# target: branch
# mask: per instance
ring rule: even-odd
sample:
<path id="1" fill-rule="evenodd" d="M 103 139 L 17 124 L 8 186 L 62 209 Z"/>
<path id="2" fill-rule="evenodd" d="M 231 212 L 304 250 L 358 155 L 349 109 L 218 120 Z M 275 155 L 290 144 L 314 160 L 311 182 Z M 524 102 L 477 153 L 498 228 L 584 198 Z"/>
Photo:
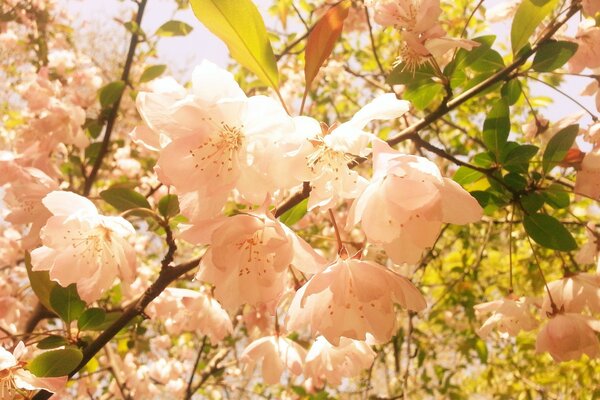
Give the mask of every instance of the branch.
<path id="1" fill-rule="evenodd" d="M 92 187 L 108 150 L 111 137 L 119 110 L 123 92 L 121 92 L 111 109 L 106 122 L 106 129 L 98 155 L 93 165 L 91 172 L 84 180 L 84 186 L 83 195 L 87 197 L 90 193 Z M 134 58 L 137 45 L 139 41 L 139 34 L 137 31 L 132 33 L 128 51 L 123 71 L 120 79 L 127 85 L 129 82 L 129 77 Z M 142 19 L 147 0 L 141 0 L 138 5 L 138 11 L 136 17 L 137 27 L 141 26 Z"/>

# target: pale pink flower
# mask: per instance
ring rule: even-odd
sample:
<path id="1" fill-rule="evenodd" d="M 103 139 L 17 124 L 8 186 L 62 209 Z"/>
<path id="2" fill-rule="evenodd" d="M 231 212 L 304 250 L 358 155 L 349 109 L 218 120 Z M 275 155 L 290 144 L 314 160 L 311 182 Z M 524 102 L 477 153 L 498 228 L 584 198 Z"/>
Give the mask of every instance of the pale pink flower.
<path id="1" fill-rule="evenodd" d="M 400 117 L 409 110 L 410 104 L 406 101 L 398 100 L 394 94 L 388 93 L 379 96 L 362 108 L 347 122 L 329 127 L 322 126 L 314 119 L 307 117 L 295 117 L 296 128 L 299 135 L 305 135 L 305 141 L 295 157 L 295 163 L 290 171 L 297 176 L 300 181 L 309 181 L 312 189 L 310 194 L 308 208 L 312 209 L 318 206 L 324 209 L 332 208 L 338 200 L 355 198 L 362 190 L 366 184 L 366 180 L 347 166 L 357 156 L 364 157 L 372 152 L 368 146 L 376 137 L 372 134 L 364 131 L 365 125 L 374 120 L 390 120 Z"/>
<path id="2" fill-rule="evenodd" d="M 600 78 L 595 78 L 591 83 L 587 85 L 581 93 L 582 96 L 595 96 L 595 104 L 598 111 L 600 112 Z"/>
<path id="3" fill-rule="evenodd" d="M 583 245 L 575 256 L 576 262 L 580 264 L 597 264 L 597 273 L 600 273 L 600 234 L 596 230 L 595 224 L 593 222 L 589 222 L 586 227 L 586 234 L 588 241 Z"/>
<path id="4" fill-rule="evenodd" d="M 574 275 L 550 282 L 548 284 L 552 299 L 556 306 L 557 310 L 563 310 L 569 313 L 577 313 L 582 311 L 587 308 L 594 313 L 600 312 L 600 275 L 584 273 L 579 273 Z M 548 313 L 553 312 L 549 296 L 546 294 L 543 301 L 542 310 Z"/>
<path id="5" fill-rule="evenodd" d="M 21 245 L 20 247 L 21 235 L 15 229 L 9 228 L 0 227 L 0 267 L 10 265 L 15 265 L 22 256 Z"/>
<path id="6" fill-rule="evenodd" d="M 256 213 L 240 214 L 223 219 L 221 225 L 216 227 L 209 238 L 211 246 L 203 257 L 197 277 L 198 279 L 215 285 L 215 296 L 226 309 L 233 311 L 242 304 L 257 306 L 264 304 L 274 305 L 284 290 L 288 267 L 292 265 L 305 273 L 314 273 L 323 269 L 325 262 L 308 244 L 270 214 L 260 210 Z"/>
<path id="7" fill-rule="evenodd" d="M 353 378 L 358 376 L 363 371 L 369 368 L 375 359 L 376 353 L 364 342 L 341 337 L 339 346 L 334 346 L 327 341 L 323 336 L 319 336 L 312 345 L 305 358 L 304 371 L 305 378 L 312 380 L 313 386 L 322 387 L 326 384 L 333 387 L 341 385 L 342 378 Z"/>
<path id="8" fill-rule="evenodd" d="M 420 311 L 426 308 L 426 302 L 422 294 L 409 280 L 374 262 L 339 258 L 322 272 L 316 274 L 302 287 L 297 292 L 289 309 L 288 330 L 298 330 L 309 327 L 312 335 L 321 334 L 332 344 L 339 345 L 340 336 L 364 341 L 369 333 L 380 343 L 388 342 L 395 331 L 396 319 L 394 305 L 396 303 L 412 311 Z"/>
<path id="9" fill-rule="evenodd" d="M 394 150 L 383 142 L 378 141 L 374 143 L 373 161 L 374 165 L 374 174 L 369 185 L 355 201 L 350 209 L 347 224 L 348 229 L 360 222 L 363 230 L 369 240 L 375 243 L 382 244 L 389 257 L 396 263 L 416 263 L 420 258 L 423 251 L 433 245 L 440 232 L 443 223 L 466 224 L 478 221 L 482 217 L 483 210 L 475 199 L 457 183 L 450 179 L 442 177 L 438 167 L 430 161 L 422 157 L 403 154 Z"/>
<path id="10" fill-rule="evenodd" d="M 392 26 L 396 28 L 419 33 L 425 32 L 433 27 L 438 23 L 438 19 L 442 12 L 439 0 L 369 0 L 366 4 L 374 10 L 374 18 L 377 23 L 383 26 Z"/>
<path id="11" fill-rule="evenodd" d="M 204 290 L 199 291 L 177 288 L 167 288 L 148 306 L 147 313 L 150 317 L 164 322 L 169 332 L 177 334 L 184 331 L 189 332 L 197 332 L 202 335 L 207 335 L 213 344 L 220 342 L 233 331 L 232 323 L 228 314 L 212 296 Z"/>
<path id="12" fill-rule="evenodd" d="M 591 358 L 597 358 L 600 354 L 600 344 L 596 332 L 600 332 L 600 322 L 585 317 L 579 314 L 574 314 L 570 313 L 564 314 L 560 313 L 550 318 L 546 325 L 541 329 L 537 336 L 536 349 L 536 353 L 548 352 L 554 360 L 560 362 L 572 360 L 577 360 L 584 354 Z"/>
<path id="13" fill-rule="evenodd" d="M 577 51 L 569 61 L 569 70 L 574 73 L 579 73 L 586 68 L 594 69 L 596 68 L 600 68 L 600 46 L 597 45 L 600 43 L 600 28 L 593 25 L 593 21 L 589 21 L 585 20 L 580 26 L 574 41 L 579 45 Z"/>
<path id="14" fill-rule="evenodd" d="M 600 146 L 597 149 L 593 150 L 585 155 L 581 164 L 581 170 L 577 171 L 576 180 L 574 191 L 577 194 L 585 196 L 595 200 L 600 200 Z"/>
<path id="15" fill-rule="evenodd" d="M 600 1 L 596 0 L 582 0 L 582 5 L 583 13 L 586 15 L 590 17 L 594 17 L 597 13 L 600 13 Z"/>
<path id="16" fill-rule="evenodd" d="M 512 336 L 516 336 L 521 330 L 528 331 L 536 328 L 538 324 L 531 312 L 531 308 L 534 304 L 533 299 L 526 297 L 519 297 L 511 295 L 503 299 L 480 304 L 473 306 L 477 315 L 492 313 L 492 314 L 477 331 L 478 335 L 485 339 L 495 329 L 500 332 Z"/>
<path id="17" fill-rule="evenodd" d="M 0 346 L 0 394 L 6 395 L 11 393 L 15 393 L 16 390 L 35 391 L 43 389 L 53 393 L 59 391 L 66 385 L 67 377 L 56 377 L 38 378 L 24 368 L 28 364 L 20 359 L 25 355 L 27 350 L 23 342 L 19 342 L 12 353 L 8 351 L 4 348 Z"/>
<path id="18" fill-rule="evenodd" d="M 133 226 L 122 217 L 102 216 L 90 200 L 70 192 L 54 191 L 44 197 L 43 204 L 53 215 L 47 222 L 41 233 L 43 246 L 32 251 L 32 263 L 34 271 L 49 270 L 50 278 L 65 287 L 73 283 L 77 284 L 77 290 L 82 299 L 89 303 L 99 298 L 105 290 L 111 287 L 117 276 L 124 282 L 132 282 L 135 276 L 136 265 L 135 252 L 126 239 L 127 236 L 135 234 Z"/>
<path id="19" fill-rule="evenodd" d="M 244 369 L 248 371 L 253 371 L 256 364 L 262 361 L 262 375 L 264 383 L 272 385 L 280 383 L 281 375 L 286 371 L 296 376 L 302 374 L 304 359 L 306 355 L 306 350 L 292 340 L 279 336 L 268 336 L 256 340 L 246 347 L 240 358 L 240 362 L 244 365 Z"/>

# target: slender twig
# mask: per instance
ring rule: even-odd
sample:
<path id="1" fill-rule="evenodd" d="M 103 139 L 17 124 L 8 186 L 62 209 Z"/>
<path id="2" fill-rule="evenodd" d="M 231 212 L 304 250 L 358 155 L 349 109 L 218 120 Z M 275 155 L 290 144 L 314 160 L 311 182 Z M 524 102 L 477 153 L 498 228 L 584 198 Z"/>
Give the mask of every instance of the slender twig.
<path id="1" fill-rule="evenodd" d="M 343 256 L 347 256 L 348 252 L 342 240 L 338 225 L 337 224 L 334 213 L 331 208 L 328 210 L 332 225 L 334 229 L 338 250 L 338 255 Z"/>
<path id="2" fill-rule="evenodd" d="M 371 46 L 374 58 L 377 64 L 382 75 L 385 76 L 386 72 L 382 64 L 378 55 L 377 48 L 373 32 L 373 30 L 368 9 L 365 5 L 364 9 L 365 13 L 365 17 L 368 27 L 369 34 Z"/>
<path id="3" fill-rule="evenodd" d="M 555 303 L 553 298 L 543 271 L 536 251 L 532 242 L 531 237 L 527 234 L 527 238 L 532 251 L 533 256 L 538 268 L 538 270 L 543 281 L 550 301 L 553 314 L 559 311 Z"/>
<path id="4" fill-rule="evenodd" d="M 192 388 L 193 380 L 195 376 L 196 370 L 199 364 L 201 358 L 204 351 L 207 340 L 207 336 L 204 336 L 200 347 L 199 348 L 198 353 L 192 368 L 191 373 L 186 389 L 186 395 L 185 399 L 190 399 L 192 396 Z"/>

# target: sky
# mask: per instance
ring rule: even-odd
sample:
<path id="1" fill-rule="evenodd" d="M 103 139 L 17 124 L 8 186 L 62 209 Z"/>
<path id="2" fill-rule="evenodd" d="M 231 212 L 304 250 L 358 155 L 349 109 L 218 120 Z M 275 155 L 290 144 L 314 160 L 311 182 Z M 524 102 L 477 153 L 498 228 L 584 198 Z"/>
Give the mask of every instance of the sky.
<path id="1" fill-rule="evenodd" d="M 225 67 L 229 61 L 227 48 L 222 42 L 208 31 L 194 16 L 191 9 L 176 11 L 172 0 L 148 0 L 147 6 L 142 25 L 145 32 L 153 32 L 162 24 L 171 19 L 183 20 L 195 28 L 188 36 L 163 38 L 159 43 L 157 63 L 167 64 L 172 70 L 168 71 L 178 79 L 188 81 L 194 66 L 204 59 Z M 65 7 L 78 23 L 90 27 L 107 24 L 113 24 L 115 29 L 120 29 L 114 18 L 127 19 L 135 7 L 131 0 L 58 0 L 59 4 Z M 531 87 L 533 96 L 543 95 L 555 99 L 555 103 L 542 113 L 552 121 L 579 111 L 579 107 L 569 100 L 541 84 L 532 83 Z M 589 82 L 587 78 L 569 77 L 561 88 L 576 98 L 583 104 L 593 110 L 595 109 L 593 98 L 578 95 Z M 277 26 L 277 21 L 268 15 L 267 8 L 274 0 L 254 0 L 269 27 Z M 500 37 L 508 34 L 510 27 L 507 23 L 491 26 L 492 32 Z M 483 5 L 489 9 L 505 0 L 485 0 Z M 571 35 L 576 31 L 577 20 L 572 22 L 568 30 Z M 588 116 L 581 121 L 585 124 L 591 122 Z M 123 46 L 128 44 L 124 41 Z"/>

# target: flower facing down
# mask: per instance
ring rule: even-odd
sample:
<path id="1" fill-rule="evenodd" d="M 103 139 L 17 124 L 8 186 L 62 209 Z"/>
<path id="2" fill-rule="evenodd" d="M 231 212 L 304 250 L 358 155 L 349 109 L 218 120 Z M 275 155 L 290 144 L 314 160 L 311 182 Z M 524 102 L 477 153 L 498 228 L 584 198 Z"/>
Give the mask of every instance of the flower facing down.
<path id="1" fill-rule="evenodd" d="M 399 304 L 403 307 L 413 311 L 420 311 L 426 308 L 425 298 L 409 280 L 374 262 L 340 258 L 330 265 L 322 272 L 316 274 L 302 287 L 296 293 L 290 307 L 287 328 L 291 330 L 299 330 L 308 326 L 313 335 L 320 334 L 337 347 L 342 337 L 365 341 L 367 333 L 371 334 L 377 342 L 383 343 L 389 341 L 393 334 L 396 322 L 394 303 Z"/>
<path id="2" fill-rule="evenodd" d="M 580 264 L 597 264 L 597 273 L 600 273 L 600 234 L 596 231 L 594 222 L 589 222 L 586 227 L 586 234 L 588 241 L 583 245 L 575 256 L 576 262 Z"/>
<path id="3" fill-rule="evenodd" d="M 307 351 L 295 342 L 284 337 L 274 336 L 268 336 L 256 340 L 246 347 L 240 358 L 241 363 L 244 364 L 244 369 L 249 372 L 253 370 L 256 364 L 262 360 L 262 375 L 263 379 L 266 384 L 278 384 L 284 371 L 288 371 L 295 376 L 302 374 L 303 368 L 303 364 Z"/>
<path id="4" fill-rule="evenodd" d="M 591 312 L 596 313 L 600 312 L 600 275 L 584 273 L 580 273 L 554 281 L 548 283 L 548 287 L 555 305 L 557 309 L 572 313 L 577 313 L 582 311 L 587 307 Z M 543 301 L 542 310 L 548 313 L 553 312 L 550 297 L 546 294 Z"/>
<path id="5" fill-rule="evenodd" d="M 585 317 L 579 314 L 566 313 L 553 316 L 543 328 L 538 333 L 536 345 L 536 353 L 548 352 L 554 360 L 560 362 L 579 359 L 584 353 L 591 358 L 597 358 L 600 354 L 600 344 L 596 332 L 600 331 L 600 322 Z"/>
<path id="6" fill-rule="evenodd" d="M 494 328 L 500 332 L 512 336 L 516 336 L 521 330 L 528 331 L 536 328 L 538 324 L 532 315 L 530 309 L 533 304 L 532 299 L 525 297 L 519 297 L 511 295 L 503 299 L 484 303 L 473 306 L 478 315 L 491 312 L 492 314 L 477 331 L 478 335 L 484 338 L 488 337 L 491 332 Z"/>
<path id="7" fill-rule="evenodd" d="M 20 341 L 12 353 L 1 347 L 0 348 L 0 396 L 5 396 L 15 392 L 32 391 L 43 389 L 53 393 L 60 391 L 66 385 L 67 377 L 55 377 L 39 378 L 35 376 L 30 372 L 24 369 L 26 362 L 20 360 L 27 351 L 23 342 Z"/>
<path id="8" fill-rule="evenodd" d="M 65 287 L 75 283 L 80 297 L 88 303 L 98 299 L 106 289 L 110 288 L 117 277 L 126 282 L 133 282 L 136 268 L 135 252 L 125 238 L 135 233 L 133 226 L 122 217 L 102 216 L 90 200 L 70 192 L 56 191 L 50 193 L 42 199 L 44 206 L 53 214 L 42 229 L 41 236 L 43 246 L 32 251 L 31 260 L 34 271 L 49 271 L 50 278 Z"/>
<path id="9" fill-rule="evenodd" d="M 374 145 L 374 175 L 369 185 L 353 204 L 349 212 L 347 229 L 360 222 L 363 230 L 370 241 L 381 244 L 391 259 L 397 263 L 416 263 L 425 249 L 433 245 L 440 232 L 443 223 L 466 224 L 480 220 L 483 211 L 476 199 L 451 179 L 442 177 L 438 168 L 434 163 L 422 157 L 402 154 L 392 149 L 385 142 L 376 141 Z"/>
<path id="10" fill-rule="evenodd" d="M 343 378 L 350 378 L 358 376 L 362 371 L 369 368 L 373 362 L 376 355 L 369 345 L 364 342 L 341 337 L 339 346 L 334 346 L 327 341 L 324 337 L 319 336 L 312 345 L 305 359 L 304 375 L 307 379 L 311 379 L 313 384 L 318 387 L 322 387 L 326 383 L 332 386 L 339 386 Z"/>
<path id="11" fill-rule="evenodd" d="M 595 200 L 600 200 L 600 148 L 598 148 L 586 154 L 581 164 L 581 169 L 577 173 L 574 191 L 577 194 L 585 196 Z"/>

